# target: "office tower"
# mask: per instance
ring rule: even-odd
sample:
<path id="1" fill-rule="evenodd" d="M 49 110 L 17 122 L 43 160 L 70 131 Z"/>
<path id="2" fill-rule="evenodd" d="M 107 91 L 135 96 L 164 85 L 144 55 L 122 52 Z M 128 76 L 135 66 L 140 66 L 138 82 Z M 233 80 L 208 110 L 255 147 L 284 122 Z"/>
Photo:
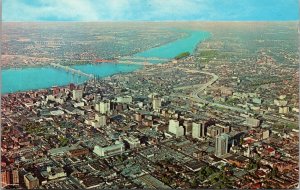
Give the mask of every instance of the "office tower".
<path id="1" fill-rule="evenodd" d="M 4 187 L 10 184 L 10 172 L 8 171 L 1 171 L 1 178 L 2 182 L 1 187 Z"/>
<path id="2" fill-rule="evenodd" d="M 215 147 L 215 155 L 217 156 L 221 156 L 228 153 L 228 147 L 229 135 L 228 135 L 224 133 L 223 133 L 220 135 L 216 136 Z"/>
<path id="3" fill-rule="evenodd" d="M 101 127 L 106 125 L 106 117 L 107 116 L 104 115 L 100 116 L 99 121 L 99 126 Z"/>
<path id="4" fill-rule="evenodd" d="M 177 133 L 177 129 L 179 126 L 179 121 L 175 120 L 169 120 L 169 124 L 168 131 L 171 133 L 176 134 Z"/>
<path id="5" fill-rule="evenodd" d="M 154 111 L 159 111 L 159 110 L 161 107 L 161 99 L 157 97 L 154 97 L 152 101 L 152 106 Z"/>
<path id="6" fill-rule="evenodd" d="M 19 171 L 16 169 L 15 168 L 12 172 L 12 183 L 15 184 L 19 184 Z"/>
<path id="7" fill-rule="evenodd" d="M 192 137 L 195 138 L 200 138 L 202 135 L 202 129 L 203 125 L 202 127 L 203 124 L 198 122 L 193 122 L 192 127 Z"/>
<path id="8" fill-rule="evenodd" d="M 101 114 L 108 114 L 106 113 L 110 112 L 110 101 L 102 101 L 104 102 L 100 102 L 99 106 L 99 110 Z"/>
<path id="9" fill-rule="evenodd" d="M 185 130 L 186 129 L 182 126 L 178 126 L 176 130 L 176 138 L 179 137 L 184 136 Z"/>

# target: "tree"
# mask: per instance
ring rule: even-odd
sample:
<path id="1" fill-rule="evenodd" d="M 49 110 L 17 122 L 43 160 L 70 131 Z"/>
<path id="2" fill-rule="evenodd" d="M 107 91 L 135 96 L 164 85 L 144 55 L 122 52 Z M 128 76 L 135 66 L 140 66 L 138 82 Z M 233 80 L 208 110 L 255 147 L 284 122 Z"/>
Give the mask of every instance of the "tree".
<path id="1" fill-rule="evenodd" d="M 179 54 L 174 58 L 178 60 L 179 59 L 181 59 L 190 55 L 190 52 L 184 52 Z"/>

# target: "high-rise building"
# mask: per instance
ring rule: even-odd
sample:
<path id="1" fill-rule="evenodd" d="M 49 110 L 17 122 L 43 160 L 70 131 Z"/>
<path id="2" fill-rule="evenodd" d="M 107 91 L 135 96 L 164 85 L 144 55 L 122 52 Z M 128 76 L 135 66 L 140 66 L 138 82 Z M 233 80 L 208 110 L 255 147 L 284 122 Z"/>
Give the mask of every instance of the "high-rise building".
<path id="1" fill-rule="evenodd" d="M 176 137 L 184 136 L 185 134 L 185 128 L 183 126 L 179 126 L 179 121 L 177 120 L 169 120 L 169 124 L 168 131 L 173 134 L 177 136 Z"/>
<path id="2" fill-rule="evenodd" d="M 182 126 L 178 126 L 176 130 L 176 138 L 179 137 L 184 136 L 185 130 L 186 129 Z"/>
<path id="3" fill-rule="evenodd" d="M 191 135 L 192 133 L 192 122 L 193 124 L 192 119 L 186 119 L 185 121 L 184 119 L 183 126 L 185 127 L 185 131 L 186 135 Z"/>
<path id="4" fill-rule="evenodd" d="M 177 133 L 177 129 L 179 126 L 179 121 L 177 120 L 169 120 L 169 124 L 168 129 L 169 132 L 175 134 Z"/>
<path id="5" fill-rule="evenodd" d="M 27 189 L 31 189 L 38 188 L 39 186 L 39 182 L 38 178 L 33 176 L 31 173 L 26 173 L 28 174 L 24 175 L 24 181 L 27 188 Z"/>
<path id="6" fill-rule="evenodd" d="M 2 182 L 1 186 L 2 188 L 10 184 L 10 172 L 8 171 L 1 171 L 1 178 Z"/>
<path id="7" fill-rule="evenodd" d="M 19 173 L 18 169 L 14 169 L 12 172 L 12 183 L 15 184 L 19 184 Z"/>
<path id="8" fill-rule="evenodd" d="M 154 97 L 152 101 L 152 106 L 154 111 L 159 111 L 159 110 L 161 107 L 161 99 L 157 97 Z"/>
<path id="9" fill-rule="evenodd" d="M 73 90 L 73 94 L 72 99 L 78 101 L 80 101 L 82 99 L 83 95 L 83 90 L 78 89 L 74 89 L 76 90 Z"/>
<path id="10" fill-rule="evenodd" d="M 203 124 L 198 122 L 193 122 L 192 127 L 192 137 L 195 138 L 200 138 L 202 135 L 202 130 Z"/>
<path id="11" fill-rule="evenodd" d="M 215 147 L 215 154 L 216 156 L 220 156 L 224 155 L 228 153 L 228 147 L 229 135 L 228 135 L 224 133 L 223 133 L 220 135 L 216 136 Z"/>
<path id="12" fill-rule="evenodd" d="M 106 125 L 106 116 L 104 115 L 100 115 L 96 114 L 95 116 L 95 120 L 98 122 L 98 126 L 102 127 Z"/>
<path id="13" fill-rule="evenodd" d="M 110 101 L 103 101 L 101 102 L 100 102 L 99 106 L 99 110 L 101 114 L 108 114 L 106 113 L 110 112 Z"/>

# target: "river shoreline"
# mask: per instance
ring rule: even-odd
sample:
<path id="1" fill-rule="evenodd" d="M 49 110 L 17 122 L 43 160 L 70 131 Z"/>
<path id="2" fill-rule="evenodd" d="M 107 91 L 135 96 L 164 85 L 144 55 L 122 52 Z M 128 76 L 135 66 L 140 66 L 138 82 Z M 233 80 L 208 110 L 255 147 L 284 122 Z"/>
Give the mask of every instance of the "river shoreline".
<path id="1" fill-rule="evenodd" d="M 148 55 L 142 56 L 146 58 L 151 57 L 155 57 L 155 53 L 151 52 L 151 50 L 159 51 L 159 48 L 164 49 L 171 47 L 170 51 L 169 51 L 164 56 L 170 60 L 163 63 L 168 64 L 173 59 L 169 57 L 172 57 L 179 52 L 184 51 L 189 51 L 193 53 L 200 43 L 206 40 L 210 37 L 210 33 L 202 31 L 192 30 L 194 31 L 184 30 L 180 30 L 186 33 L 185 38 L 180 38 L 172 42 L 148 49 L 148 50 L 132 54 L 130 56 L 139 56 L 139 54 L 150 52 L 149 56 Z M 82 68 L 74 68 L 81 70 L 89 69 L 90 72 L 86 72 L 86 73 L 95 75 L 102 79 L 105 79 L 116 75 L 129 73 L 134 72 L 142 71 L 146 68 L 136 64 L 130 64 L 113 62 L 97 63 L 92 63 L 86 60 L 77 60 L 83 63 L 75 63 L 74 59 L 73 61 L 60 64 L 74 67 L 78 67 L 82 66 Z M 54 86 L 59 86 L 64 87 L 70 84 L 70 83 L 81 84 L 88 81 L 86 78 L 83 82 L 70 82 L 70 75 L 69 77 L 62 80 L 64 81 L 54 82 L 57 83 L 68 83 L 59 85 L 56 84 L 52 85 L 48 83 L 47 87 L 38 88 L 32 87 L 28 87 L 31 89 L 24 89 L 24 87 L 17 87 L 21 84 L 16 84 L 19 85 L 14 87 L 8 86 L 5 87 L 9 88 L 5 90 L 0 94 L 6 94 L 23 92 L 34 91 L 41 89 L 48 89 Z M 20 70 L 32 68 L 48 68 L 47 72 L 51 69 L 55 69 L 46 64 L 39 63 L 31 66 L 27 66 L 21 65 L 18 67 L 4 67 L 4 70 L 2 66 L 2 71 L 8 71 L 12 72 L 12 70 Z M 117 67 L 112 68 L 106 73 L 102 72 L 101 68 L 107 69 L 111 63 Z M 89 68 L 85 67 L 91 67 L 91 65 L 96 65 L 95 70 L 99 71 L 100 66 L 100 73 L 96 73 Z M 25 85 L 32 82 L 27 81 L 26 83 L 21 79 L 20 83 L 25 83 Z M 154 66 L 158 63 L 153 63 L 150 65 Z M 8 84 L 17 82 L 14 80 L 9 83 Z M 60 75 L 56 80 L 59 80 Z M 43 78 L 47 77 L 46 74 Z M 45 80 L 43 79 L 36 79 L 39 80 Z M 124 73 L 122 72 L 124 68 Z M 10 88 L 12 90 L 8 90 Z M 126 68 L 123 67 L 126 66 Z M 33 84 L 30 85 L 33 86 Z"/>
<path id="2" fill-rule="evenodd" d="M 129 56 L 133 56 L 139 53 L 149 50 L 149 49 L 158 48 L 167 44 L 174 42 L 178 40 L 183 39 L 190 37 L 191 34 L 184 30 L 180 31 L 182 32 L 178 32 L 184 36 L 182 37 L 180 37 L 173 40 L 166 41 L 165 43 L 156 45 L 147 49 L 141 50 L 137 52 L 133 52 L 126 54 L 123 55 L 123 57 Z M 35 68 L 47 67 L 49 63 L 37 63 L 33 64 L 27 64 L 29 65 L 23 64 L 11 66 L 1 66 L 1 70 L 16 69 Z M 98 64 L 103 64 L 101 63 L 93 62 L 96 60 L 69 60 L 68 63 L 60 63 L 68 60 L 59 60 L 61 61 L 57 61 L 57 63 L 66 66 L 73 66 L 87 64 L 93 64 L 97 65 Z M 110 62 L 102 62 L 105 63 L 122 64 L 124 63 Z M 82 62 L 80 63 L 74 63 L 74 64 L 71 62 Z M 112 58 L 103 58 L 109 60 Z M 113 58 L 112 60 L 114 60 Z"/>

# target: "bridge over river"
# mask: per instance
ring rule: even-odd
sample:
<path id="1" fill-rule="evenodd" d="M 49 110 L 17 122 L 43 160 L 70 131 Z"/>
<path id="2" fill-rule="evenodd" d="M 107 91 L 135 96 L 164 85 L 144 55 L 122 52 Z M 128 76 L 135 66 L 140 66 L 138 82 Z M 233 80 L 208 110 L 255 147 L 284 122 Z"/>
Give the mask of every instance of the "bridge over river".
<path id="1" fill-rule="evenodd" d="M 120 63 L 128 64 L 145 65 L 152 65 L 151 61 L 156 61 L 160 62 L 160 63 L 169 61 L 169 59 L 156 57 L 147 57 L 131 56 L 125 56 L 123 57 L 118 59 L 117 62 Z"/>
<path id="2" fill-rule="evenodd" d="M 68 66 L 66 66 L 54 63 L 50 63 L 50 65 L 56 68 L 62 69 L 66 71 L 67 72 L 71 72 L 69 73 L 75 74 L 86 77 L 90 78 L 94 78 L 94 75 L 85 73 L 79 70 L 77 70 Z"/>
<path id="3" fill-rule="evenodd" d="M 148 61 L 154 61 L 165 62 L 170 60 L 168 59 L 161 58 L 155 57 L 144 57 L 130 56 L 127 56 L 120 58 L 117 60 L 110 60 L 110 62 L 112 62 L 124 64 L 128 64 L 141 65 L 145 66 L 147 65 L 151 65 L 153 64 Z M 95 75 L 86 73 L 80 70 L 75 69 L 69 66 L 67 66 L 55 63 L 51 63 L 49 64 L 55 68 L 58 68 L 70 73 L 90 78 L 94 78 L 94 76 Z M 104 62 L 109 60 L 97 60 L 97 62 Z"/>

